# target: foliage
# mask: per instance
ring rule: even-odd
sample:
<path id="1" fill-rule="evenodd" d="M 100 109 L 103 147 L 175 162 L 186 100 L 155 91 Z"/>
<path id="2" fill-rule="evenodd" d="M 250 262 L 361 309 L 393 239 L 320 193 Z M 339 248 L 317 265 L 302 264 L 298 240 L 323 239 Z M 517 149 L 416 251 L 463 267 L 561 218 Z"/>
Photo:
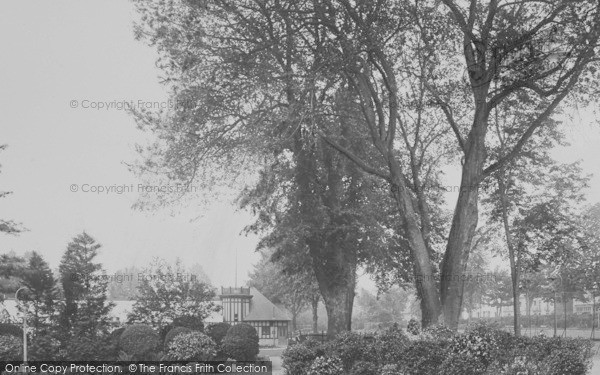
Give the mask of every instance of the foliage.
<path id="1" fill-rule="evenodd" d="M 118 348 L 109 335 L 94 336 L 73 335 L 75 336 L 70 337 L 64 346 L 64 350 L 67 354 L 68 360 L 79 361 L 105 361 L 114 360 L 116 357 L 118 352 Z"/>
<path id="2" fill-rule="evenodd" d="M 29 323 L 33 328 L 35 333 L 49 329 L 52 323 L 52 318 L 56 311 L 56 301 L 59 295 L 57 287 L 57 283 L 53 273 L 48 264 L 41 255 L 34 251 L 29 257 L 27 266 L 20 275 L 23 285 L 27 288 L 21 292 L 22 299 L 25 303 Z"/>
<path id="3" fill-rule="evenodd" d="M 59 308 L 59 318 L 62 332 L 65 336 L 74 335 L 93 336 L 107 333 L 110 325 L 109 313 L 113 306 L 112 303 L 107 302 L 107 287 L 108 281 L 103 272 L 101 264 L 93 262 L 102 246 L 91 236 L 84 232 L 77 236 L 69 243 L 59 266 L 60 280 L 64 297 L 64 301 Z"/>
<path id="4" fill-rule="evenodd" d="M 407 328 L 407 332 L 408 332 L 413 335 L 419 335 L 421 330 L 421 324 L 416 319 L 412 318 L 411 318 L 408 323 Z"/>
<path id="5" fill-rule="evenodd" d="M 422 375 L 435 374 L 439 372 L 442 364 L 447 356 L 447 352 L 440 342 L 434 340 L 420 339 L 411 342 L 411 343 L 403 353 L 403 358 L 400 366 L 405 373 L 412 375 Z"/>
<path id="6" fill-rule="evenodd" d="M 222 343 L 231 325 L 225 322 L 221 322 L 217 323 L 212 323 L 206 326 L 205 333 L 216 343 L 217 351 L 216 360 L 225 360 L 228 358 L 227 355 L 223 350 Z"/>
<path id="7" fill-rule="evenodd" d="M 133 356 L 138 360 L 146 358 L 156 352 L 160 346 L 159 336 L 158 335 L 151 326 L 140 324 L 135 324 L 126 327 L 119 340 L 119 348 L 126 353 Z"/>
<path id="8" fill-rule="evenodd" d="M 207 326 L 205 330 L 207 335 L 213 339 L 217 345 L 221 345 L 223 340 L 226 335 L 228 331 L 232 326 L 228 323 L 224 322 L 217 323 L 212 323 Z"/>
<path id="9" fill-rule="evenodd" d="M 168 350 L 167 354 L 172 360 L 193 361 L 209 361 L 214 359 L 217 354 L 215 342 L 207 335 L 201 332 L 195 331 L 190 331 L 192 332 L 181 333 L 175 336 L 168 345 Z"/>
<path id="10" fill-rule="evenodd" d="M 344 375 L 342 360 L 336 357 L 324 357 L 320 356 L 315 359 L 312 363 L 306 375 Z"/>
<path id="11" fill-rule="evenodd" d="M 37 335 L 32 338 L 28 343 L 28 355 L 31 360 L 38 361 L 53 361 L 61 359 L 59 355 L 61 344 L 59 340 L 51 335 L 47 334 L 42 335 Z"/>
<path id="12" fill-rule="evenodd" d="M 0 335 L 9 335 L 22 339 L 23 335 L 23 331 L 21 327 L 17 325 L 9 323 L 0 323 Z"/>
<path id="13" fill-rule="evenodd" d="M 233 326 L 228 330 L 226 335 L 222 342 L 222 349 L 229 357 L 238 361 L 251 361 L 255 359 L 259 352 L 259 338 L 256 329 L 250 325 L 244 323 L 240 323 Z"/>
<path id="14" fill-rule="evenodd" d="M 329 356 L 335 357 L 340 360 L 343 366 L 343 370 L 347 372 L 352 368 L 355 362 L 363 360 L 366 361 L 371 360 L 375 356 L 373 343 L 374 341 L 374 337 L 368 337 L 364 335 L 353 332 L 341 332 L 332 340 L 326 344 L 325 349 Z"/>
<path id="15" fill-rule="evenodd" d="M 190 328 L 184 327 L 176 327 L 172 329 L 165 335 L 164 342 L 164 346 L 165 350 L 168 350 L 170 344 L 174 338 L 181 334 L 188 333 L 192 331 Z"/>
<path id="16" fill-rule="evenodd" d="M 204 322 L 200 316 L 179 316 L 181 317 L 176 317 L 173 321 L 172 325 L 176 327 L 183 327 L 188 328 L 195 331 L 204 331 Z"/>
<path id="17" fill-rule="evenodd" d="M 304 342 L 288 346 L 282 354 L 283 367 L 288 375 L 306 375 L 309 364 L 313 362 L 318 356 L 324 355 L 324 350 L 319 342 L 312 340 L 306 340 Z"/>
<path id="18" fill-rule="evenodd" d="M 443 324 L 435 324 L 427 327 L 423 329 L 422 334 L 428 338 L 436 340 L 446 340 L 451 339 L 455 336 L 455 332 Z"/>
<path id="19" fill-rule="evenodd" d="M 314 176 L 327 178 L 328 164 L 318 159 L 330 146 L 364 172 L 392 188 L 399 211 L 379 216 L 399 227 L 410 225 L 411 235 L 401 239 L 385 268 L 399 271 L 392 275 L 400 279 L 426 278 L 417 288 L 422 300 L 424 325 L 436 321 L 442 309 L 441 300 L 448 304 L 446 322 L 454 329 L 461 312 L 453 308 L 460 297 L 459 282 L 450 276 L 462 271 L 463 252 L 469 250 L 478 217 L 479 183 L 527 151 L 524 147 L 571 92 L 579 101 L 591 100 L 597 87 L 598 5 L 595 0 L 538 2 L 460 2 L 451 0 L 410 2 L 395 1 L 359 2 L 340 1 L 316 2 L 232 2 L 135 1 L 141 20 L 135 34 L 158 49 L 167 84 L 173 85 L 173 99 L 196 104 L 171 113 L 139 114 L 141 126 L 154 131 L 160 139 L 148 149 L 139 170 L 156 171 L 162 177 L 186 183 L 212 181 L 207 175 L 216 170 L 224 176 L 240 176 L 232 171 L 267 159 L 266 174 L 285 151 L 296 153 L 289 159 L 315 161 Z M 441 215 L 440 190 L 430 185 L 438 180 L 444 160 L 451 157 L 462 170 L 461 191 L 454 213 L 454 226 Z M 489 120 L 494 108 L 519 106 L 529 116 L 514 123 L 506 154 L 489 153 L 491 132 Z M 315 205 L 303 194 L 300 199 L 315 218 L 332 218 L 331 232 L 345 228 L 352 215 L 338 215 L 346 205 Z M 317 199 L 323 191 L 345 192 L 323 183 L 311 183 L 303 188 Z M 301 228 L 304 235 L 319 228 L 309 226 Z M 362 189 L 356 189 L 358 201 L 366 196 Z M 438 248 L 446 249 L 443 265 Z M 440 271 L 441 288 L 433 279 Z M 301 163 L 298 173 L 310 163 Z"/>
<path id="20" fill-rule="evenodd" d="M 375 352 L 374 360 L 375 358 L 378 363 L 400 363 L 402 360 L 403 353 L 410 345 L 410 341 L 403 331 L 395 326 L 393 326 L 388 329 L 377 334 L 375 338 L 375 342 L 370 345 L 374 346 Z"/>
<path id="21" fill-rule="evenodd" d="M 375 363 L 367 361 L 358 361 L 353 364 L 351 371 L 350 370 L 349 375 L 379 375 L 378 367 Z"/>
<path id="22" fill-rule="evenodd" d="M 213 312 L 219 311 L 219 307 L 212 301 L 216 294 L 211 286 L 201 281 L 193 275 L 189 275 L 179 260 L 173 266 L 161 259 L 155 258 L 151 264 L 144 270 L 142 279 L 138 288 L 139 297 L 134 304 L 132 311 L 128 317 L 130 323 L 146 323 L 160 331 L 177 319 L 185 316 L 188 321 L 192 319 L 196 321 L 193 326 L 198 326 L 197 320 L 202 321 Z"/>
<path id="23" fill-rule="evenodd" d="M 22 339 L 20 339 L 12 335 L 0 335 L 0 361 L 17 361 L 22 359 L 23 351 Z"/>

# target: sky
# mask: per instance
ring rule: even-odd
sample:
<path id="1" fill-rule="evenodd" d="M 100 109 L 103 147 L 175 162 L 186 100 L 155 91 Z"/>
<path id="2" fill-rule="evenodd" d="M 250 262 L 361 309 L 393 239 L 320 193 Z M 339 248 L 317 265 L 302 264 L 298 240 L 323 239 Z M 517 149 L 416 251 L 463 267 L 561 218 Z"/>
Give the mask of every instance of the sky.
<path id="1" fill-rule="evenodd" d="M 12 1 L 0 2 L 0 44 L 2 51 L 0 62 L 0 143 L 9 147 L 0 154 L 0 190 L 14 193 L 0 201 L 1 218 L 22 222 L 29 230 L 17 236 L 0 235 L 0 253 L 12 251 L 18 254 L 33 250 L 38 251 L 56 268 L 68 242 L 76 235 L 85 230 L 103 245 L 98 259 L 109 274 L 127 266 L 144 267 L 154 256 L 173 261 L 178 257 L 186 264 L 200 263 L 215 286 L 229 286 L 235 283 L 235 261 L 237 253 L 238 284 L 242 284 L 259 256 L 254 251 L 258 238 L 241 234 L 242 230 L 252 219 L 249 213 L 239 210 L 225 198 L 206 205 L 198 212 L 177 214 L 166 210 L 155 212 L 135 211 L 131 207 L 137 198 L 138 180 L 129 172 L 125 163 L 136 159 L 134 144 L 148 140 L 149 136 L 136 128 L 133 118 L 120 108 L 124 101 L 141 105 L 167 105 L 167 92 L 159 82 L 160 71 L 155 67 L 156 51 L 133 38 L 133 22 L 137 17 L 130 2 L 123 0 L 83 1 Z M 592 204 L 600 200 L 600 130 L 587 122 L 590 114 L 584 112 L 565 125 L 572 146 L 555 150 L 554 155 L 560 161 L 571 162 L 582 159 L 585 172 L 594 174 L 587 198 Z M 458 179 L 458 173 L 448 172 L 449 184 Z M 118 194 L 118 186 L 129 191 Z M 448 195 L 452 207 L 455 197 Z M 361 283 L 369 284 L 363 276 Z"/>

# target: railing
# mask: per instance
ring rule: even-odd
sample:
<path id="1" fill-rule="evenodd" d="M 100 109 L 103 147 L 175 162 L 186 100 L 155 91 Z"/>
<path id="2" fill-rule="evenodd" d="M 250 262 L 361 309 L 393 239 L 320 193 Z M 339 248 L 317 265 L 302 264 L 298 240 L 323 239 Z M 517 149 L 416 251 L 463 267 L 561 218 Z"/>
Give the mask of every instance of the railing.
<path id="1" fill-rule="evenodd" d="M 241 288 L 226 287 L 228 288 L 222 287 L 221 290 L 221 295 L 250 295 L 250 288 L 246 288 L 240 287 Z"/>

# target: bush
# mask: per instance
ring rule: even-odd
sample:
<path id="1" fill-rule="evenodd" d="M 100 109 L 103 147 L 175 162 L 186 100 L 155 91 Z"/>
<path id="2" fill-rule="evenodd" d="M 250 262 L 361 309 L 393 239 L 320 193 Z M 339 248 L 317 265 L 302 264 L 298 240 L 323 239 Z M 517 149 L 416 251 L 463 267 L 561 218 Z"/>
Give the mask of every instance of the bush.
<path id="1" fill-rule="evenodd" d="M 192 316 L 182 316 L 174 319 L 172 325 L 175 327 L 184 327 L 195 331 L 199 331 L 204 332 L 204 323 L 200 317 Z"/>
<path id="2" fill-rule="evenodd" d="M 222 343 L 222 349 L 229 357 L 238 361 L 251 361 L 255 359 L 259 352 L 259 338 L 255 328 L 247 324 L 242 323 L 233 326 L 229 329 Z"/>
<path id="3" fill-rule="evenodd" d="M 159 336 L 150 326 L 141 324 L 135 324 L 125 328 L 119 339 L 119 345 L 120 349 L 137 360 L 143 360 L 152 356 L 157 352 L 160 345 Z"/>
<path id="4" fill-rule="evenodd" d="M 411 318 L 408 323 L 407 328 L 407 332 L 413 335 L 419 335 L 421 330 L 421 324 L 415 318 Z"/>
<path id="5" fill-rule="evenodd" d="M 4 334 L 0 336 L 0 361 L 19 361 L 23 359 L 23 351 L 22 340 L 18 338 L 13 335 Z"/>
<path id="6" fill-rule="evenodd" d="M 312 363 L 306 375 L 343 375 L 343 364 L 341 359 L 337 357 L 328 357 L 318 356 Z"/>
<path id="7" fill-rule="evenodd" d="M 371 361 L 375 360 L 375 349 L 374 345 L 375 339 L 374 337 L 369 337 L 353 332 L 341 332 L 332 340 L 325 345 L 325 349 L 328 354 L 333 357 L 338 358 L 342 361 L 343 368 L 346 372 L 350 370 L 356 361 Z"/>
<path id="8" fill-rule="evenodd" d="M 168 347 L 168 353 L 169 359 L 185 361 L 209 361 L 214 359 L 217 353 L 216 349 L 216 345 L 214 341 L 204 333 L 197 331 L 190 331 L 186 333 L 180 333 L 173 338 Z"/>
<path id="9" fill-rule="evenodd" d="M 222 322 L 210 324 L 206 327 L 205 332 L 208 336 L 212 338 L 215 343 L 220 346 L 223 340 L 231 326 L 229 323 Z"/>
<path id="10" fill-rule="evenodd" d="M 424 335 L 430 338 L 437 340 L 447 340 L 451 339 L 455 336 L 455 332 L 443 324 L 434 324 L 423 329 L 422 331 Z"/>
<path id="11" fill-rule="evenodd" d="M 402 330 L 393 327 L 385 331 L 381 332 L 376 336 L 375 345 L 375 356 L 372 360 L 377 361 L 382 364 L 397 363 L 401 362 L 404 352 L 410 344 L 410 341 Z"/>
<path id="12" fill-rule="evenodd" d="M 58 360 L 60 347 L 60 342 L 56 338 L 49 335 L 37 335 L 29 342 L 28 353 L 29 359 L 36 361 L 49 361 Z"/>
<path id="13" fill-rule="evenodd" d="M 186 327 L 176 327 L 172 329 L 166 334 L 164 341 L 164 346 L 165 350 L 168 350 L 169 345 L 175 337 L 181 334 L 192 332 L 192 330 Z"/>
<path id="14" fill-rule="evenodd" d="M 282 366 L 286 371 L 286 375 L 306 375 L 310 364 L 319 356 L 323 356 L 325 352 L 322 344 L 314 340 L 307 340 L 301 343 L 295 344 L 286 348 L 282 355 L 282 359 L 283 363 Z"/>
<path id="15" fill-rule="evenodd" d="M 87 337 L 78 335 L 70 338 L 65 345 L 65 350 L 68 355 L 68 360 L 81 361 L 107 361 L 116 359 L 117 351 L 117 346 L 112 343 L 110 336 L 94 337 Z"/>
<path id="16" fill-rule="evenodd" d="M 23 332 L 22 328 L 17 325 L 8 323 L 0 323 L 0 335 L 9 335 L 22 339 L 23 335 Z"/>
<path id="17" fill-rule="evenodd" d="M 424 375 L 439 374 L 443 362 L 447 355 L 447 351 L 443 343 L 433 340 L 426 340 L 422 339 L 420 340 L 412 341 L 411 343 L 403 353 L 400 366 L 406 374 L 415 375 Z"/>

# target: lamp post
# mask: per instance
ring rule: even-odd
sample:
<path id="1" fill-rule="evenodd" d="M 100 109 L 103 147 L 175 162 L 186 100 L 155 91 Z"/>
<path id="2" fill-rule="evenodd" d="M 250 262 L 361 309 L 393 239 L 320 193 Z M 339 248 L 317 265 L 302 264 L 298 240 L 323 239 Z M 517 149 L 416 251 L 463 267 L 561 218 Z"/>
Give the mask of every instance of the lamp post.
<path id="1" fill-rule="evenodd" d="M 26 313 L 23 313 L 23 363 L 26 364 L 27 362 L 27 318 Z M 18 305 L 19 300 L 18 299 L 18 295 L 21 290 L 28 289 L 27 287 L 20 287 L 15 293 L 15 299 Z"/>

